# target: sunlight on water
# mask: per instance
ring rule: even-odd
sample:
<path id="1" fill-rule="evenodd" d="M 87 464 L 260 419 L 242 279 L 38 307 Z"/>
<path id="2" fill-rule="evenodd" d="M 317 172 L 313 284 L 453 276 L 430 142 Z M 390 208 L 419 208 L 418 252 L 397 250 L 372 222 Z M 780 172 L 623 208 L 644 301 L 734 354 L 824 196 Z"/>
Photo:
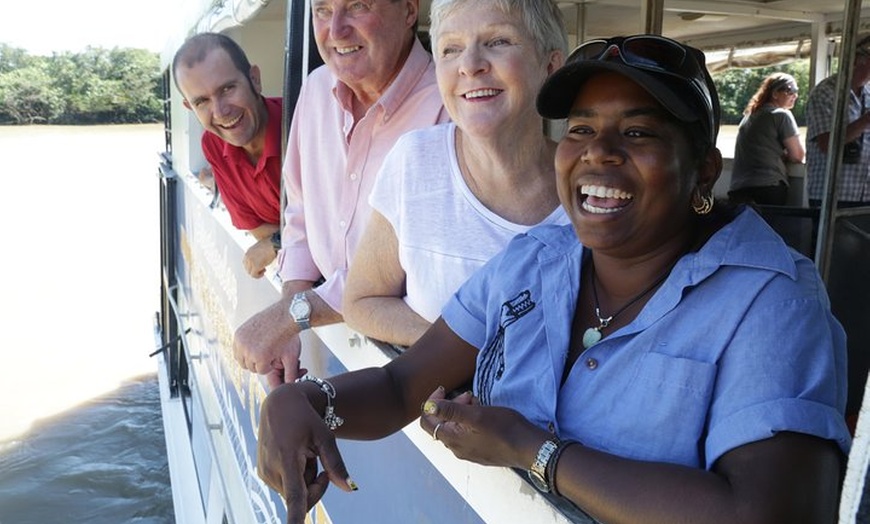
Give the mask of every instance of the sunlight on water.
<path id="1" fill-rule="evenodd" d="M 5 336 L 0 365 L 0 524 L 86 522 L 98 524 L 174 522 L 154 360 L 147 356 L 154 348 L 153 321 L 159 302 L 158 152 L 163 149 L 162 125 L 131 126 L 55 127 L 0 127 L 0 155 L 3 159 L 4 202 L 0 209 L 4 238 L 0 291 L 3 300 L 2 331 Z"/>
<path id="2" fill-rule="evenodd" d="M 167 524 L 173 522 L 172 500 L 162 432 L 153 430 L 160 427 L 160 403 L 156 378 L 153 374 L 126 383 L 120 388 L 76 408 L 37 422 L 20 440 L 13 441 L 0 450 L 0 522 L 7 524 L 86 522 L 93 524 L 116 524 L 124 522 Z"/>
<path id="3" fill-rule="evenodd" d="M 158 304 L 159 260 L 156 165 L 163 137 L 160 125 L 138 126 L 50 127 L 0 127 L 0 155 L 4 160 L 4 205 L 0 207 L 0 223 L 4 223 L 4 253 L 0 278 L 0 293 L 6 306 L 2 321 L 5 343 L 0 362 L 0 442 L 22 432 L 36 420 L 57 413 L 117 387 L 123 379 L 154 371 L 154 364 L 147 356 L 153 345 L 151 321 Z"/>
<path id="4" fill-rule="evenodd" d="M 127 382 L 115 390 L 76 408 L 36 422 L 31 430 L 0 448 L 0 521 L 4 524 L 36 524 L 76 522 L 95 524 L 139 523 L 168 524 L 173 522 L 172 500 L 162 432 L 153 430 L 161 427 L 157 378 L 153 374 Z"/>

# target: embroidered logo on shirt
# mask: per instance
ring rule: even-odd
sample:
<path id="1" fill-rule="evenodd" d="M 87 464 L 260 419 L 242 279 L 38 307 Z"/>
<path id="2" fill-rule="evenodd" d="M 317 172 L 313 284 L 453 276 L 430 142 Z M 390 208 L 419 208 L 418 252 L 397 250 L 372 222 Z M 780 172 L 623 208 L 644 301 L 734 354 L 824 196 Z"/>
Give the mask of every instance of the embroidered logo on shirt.
<path id="1" fill-rule="evenodd" d="M 475 380 L 480 403 L 484 405 L 490 405 L 490 392 L 494 383 L 502 378 L 504 370 L 504 334 L 505 328 L 512 324 L 531 311 L 537 304 L 531 300 L 531 294 L 529 290 L 524 290 L 514 298 L 503 303 L 501 307 L 499 327 L 495 337 L 489 345 L 483 350 Z"/>

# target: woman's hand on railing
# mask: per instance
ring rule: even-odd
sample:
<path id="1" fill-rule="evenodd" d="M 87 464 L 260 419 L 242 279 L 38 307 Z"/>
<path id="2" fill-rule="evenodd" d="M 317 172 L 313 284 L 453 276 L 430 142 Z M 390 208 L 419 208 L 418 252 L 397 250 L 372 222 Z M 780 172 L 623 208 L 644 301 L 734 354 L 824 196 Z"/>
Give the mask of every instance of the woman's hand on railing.
<path id="1" fill-rule="evenodd" d="M 258 475 L 272 489 L 282 495 L 287 505 L 287 524 L 304 524 L 306 513 L 322 498 L 330 482 L 346 491 L 356 491 L 356 486 L 349 476 L 331 430 L 327 427 L 315 406 L 325 405 L 324 394 L 313 384 L 294 384 L 281 385 L 267 396 L 261 409 L 258 443 Z M 323 465 L 325 471 L 318 471 L 318 461 Z"/>

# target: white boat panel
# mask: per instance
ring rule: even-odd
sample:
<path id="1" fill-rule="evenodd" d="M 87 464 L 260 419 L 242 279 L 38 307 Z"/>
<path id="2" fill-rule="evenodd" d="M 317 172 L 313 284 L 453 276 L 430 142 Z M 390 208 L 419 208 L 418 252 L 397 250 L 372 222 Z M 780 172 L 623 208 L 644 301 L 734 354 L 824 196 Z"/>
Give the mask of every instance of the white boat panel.
<path id="1" fill-rule="evenodd" d="M 870 404 L 866 401 L 870 396 L 870 381 L 865 385 L 864 396 L 865 401 L 862 404 L 848 461 L 846 476 L 843 485 L 839 516 L 841 524 L 855 523 L 865 490 L 868 470 L 870 470 Z"/>
<path id="2" fill-rule="evenodd" d="M 171 397 L 169 390 L 169 383 L 164 355 L 160 353 L 156 357 L 158 361 L 158 377 L 163 424 L 173 499 L 174 516 L 177 522 L 188 524 L 205 524 L 205 516 L 194 464 L 182 399 L 178 397 Z"/>

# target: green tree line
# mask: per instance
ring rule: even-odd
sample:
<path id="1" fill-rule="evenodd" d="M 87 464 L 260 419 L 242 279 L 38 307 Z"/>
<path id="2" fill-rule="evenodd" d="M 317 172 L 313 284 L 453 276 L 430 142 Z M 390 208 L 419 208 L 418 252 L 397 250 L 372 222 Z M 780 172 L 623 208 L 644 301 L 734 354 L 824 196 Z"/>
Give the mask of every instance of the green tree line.
<path id="1" fill-rule="evenodd" d="M 799 90 L 799 95 L 792 112 L 799 126 L 806 126 L 806 104 L 810 90 L 809 79 L 809 61 L 804 59 L 781 65 L 768 67 L 748 69 L 730 69 L 721 73 L 714 74 L 713 79 L 720 97 L 721 111 L 721 124 L 738 124 L 743 116 L 743 112 L 752 96 L 760 86 L 765 77 L 775 72 L 783 72 L 791 75 L 796 79 Z"/>
<path id="2" fill-rule="evenodd" d="M 158 122 L 162 120 L 162 74 L 157 54 L 143 49 L 123 48 L 106 49 L 90 47 L 79 53 L 63 52 L 45 56 L 30 55 L 24 50 L 0 43 L 0 124 L 98 124 Z M 809 85 L 809 64 L 806 59 L 778 66 L 750 69 L 731 69 L 713 76 L 721 100 L 721 124 L 738 124 L 749 100 L 768 74 L 779 71 L 789 73 L 797 79 L 801 95 L 792 111 L 799 125 L 805 125 L 805 108 Z"/>
<path id="3" fill-rule="evenodd" d="M 102 124 L 158 122 L 162 120 L 162 77 L 158 54 L 142 49 L 88 47 L 85 51 L 77 53 L 68 52 L 54 53 L 50 56 L 31 55 L 22 49 L 0 43 L 0 125 L 54 124 Z"/>

